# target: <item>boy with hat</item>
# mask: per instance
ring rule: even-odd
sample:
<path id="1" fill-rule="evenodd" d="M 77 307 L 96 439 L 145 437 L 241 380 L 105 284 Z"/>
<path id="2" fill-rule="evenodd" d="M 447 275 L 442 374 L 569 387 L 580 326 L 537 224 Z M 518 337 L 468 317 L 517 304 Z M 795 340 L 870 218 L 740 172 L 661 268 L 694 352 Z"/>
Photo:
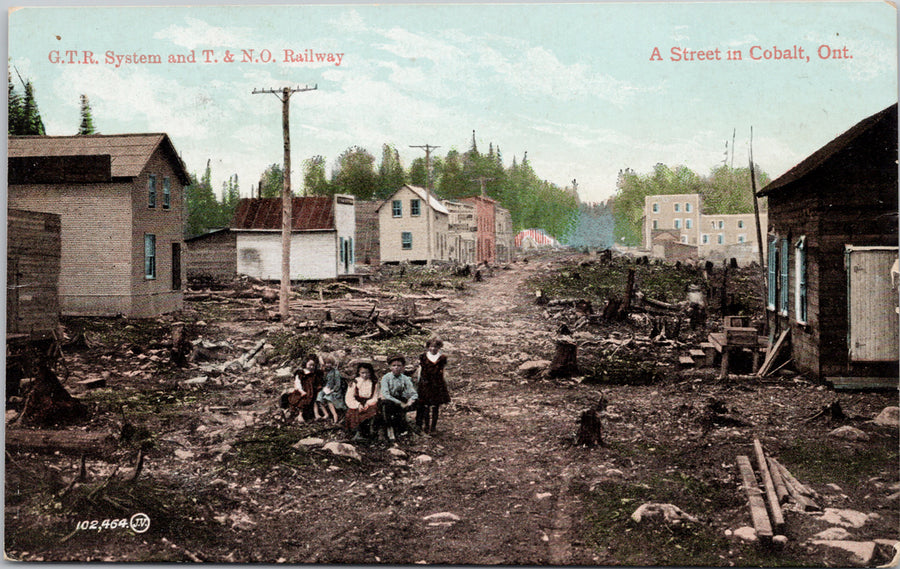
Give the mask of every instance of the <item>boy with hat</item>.
<path id="1" fill-rule="evenodd" d="M 418 396 L 411 378 L 403 373 L 406 364 L 404 356 L 396 355 L 387 360 L 391 371 L 384 375 L 381 381 L 381 396 L 380 407 L 386 428 L 388 440 L 395 441 L 395 427 L 399 434 L 409 429 L 406 420 L 406 414 L 415 402 Z"/>

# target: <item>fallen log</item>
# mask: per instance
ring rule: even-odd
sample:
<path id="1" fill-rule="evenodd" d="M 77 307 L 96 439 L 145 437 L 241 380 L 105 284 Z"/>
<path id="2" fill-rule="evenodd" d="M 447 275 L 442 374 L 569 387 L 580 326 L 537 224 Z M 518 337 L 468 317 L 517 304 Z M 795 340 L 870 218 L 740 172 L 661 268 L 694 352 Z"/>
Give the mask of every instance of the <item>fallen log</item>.
<path id="1" fill-rule="evenodd" d="M 779 503 L 784 503 L 791 497 L 785 483 L 780 470 L 772 457 L 767 457 L 769 469 L 775 488 Z"/>
<path id="2" fill-rule="evenodd" d="M 753 524 L 757 537 L 762 541 L 771 541 L 773 536 L 773 532 L 761 491 L 758 486 L 757 481 L 748 457 L 743 455 L 738 455 L 736 460 L 741 474 L 743 486 L 747 495 Z"/>
<path id="3" fill-rule="evenodd" d="M 115 436 L 108 432 L 90 433 L 92 432 L 64 430 L 35 430 L 7 429 L 6 434 L 6 441 L 7 449 L 14 450 L 25 450 L 35 452 L 56 452 L 77 454 L 98 455 L 108 454 L 115 448 Z"/>

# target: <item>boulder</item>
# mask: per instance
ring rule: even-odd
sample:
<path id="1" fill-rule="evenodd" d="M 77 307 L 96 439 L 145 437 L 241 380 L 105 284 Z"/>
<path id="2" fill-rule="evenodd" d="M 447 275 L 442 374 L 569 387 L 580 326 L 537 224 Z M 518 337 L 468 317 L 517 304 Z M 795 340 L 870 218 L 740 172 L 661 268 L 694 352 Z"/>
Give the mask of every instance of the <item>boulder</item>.
<path id="1" fill-rule="evenodd" d="M 852 561 L 861 566 L 869 566 L 875 553 L 875 542 L 869 542 L 842 540 L 812 540 L 810 543 L 814 545 L 820 545 L 840 549 L 851 553 L 853 557 Z"/>
<path id="2" fill-rule="evenodd" d="M 857 428 L 847 425 L 846 425 L 833 430 L 828 435 L 829 437 L 852 441 L 865 441 L 869 440 L 869 436 L 864 432 Z"/>
<path id="3" fill-rule="evenodd" d="M 896 428 L 900 427 L 900 407 L 894 406 L 889 406 L 882 410 L 881 412 L 873 421 L 876 425 Z"/>
<path id="4" fill-rule="evenodd" d="M 698 519 L 686 513 L 676 506 L 671 504 L 651 503 L 642 504 L 631 516 L 632 520 L 639 523 L 646 518 L 662 516 L 666 522 L 672 523 L 674 525 L 678 525 L 685 521 L 690 522 L 697 523 Z"/>
<path id="5" fill-rule="evenodd" d="M 528 361 L 520 365 L 517 369 L 518 373 L 524 377 L 532 377 L 537 375 L 547 369 L 551 363 L 549 360 L 531 360 L 533 361 Z"/>
<path id="6" fill-rule="evenodd" d="M 815 534 L 813 537 L 819 540 L 847 540 L 853 537 L 844 527 L 832 527 Z"/>
<path id="7" fill-rule="evenodd" d="M 307 437 L 300 440 L 291 447 L 298 449 L 306 447 L 319 446 L 324 445 L 325 441 L 323 439 L 315 437 Z"/>
<path id="8" fill-rule="evenodd" d="M 361 460 L 361 458 L 354 446 L 346 443 L 330 442 L 321 447 L 325 450 L 327 450 L 338 456 L 345 456 L 357 460 Z"/>

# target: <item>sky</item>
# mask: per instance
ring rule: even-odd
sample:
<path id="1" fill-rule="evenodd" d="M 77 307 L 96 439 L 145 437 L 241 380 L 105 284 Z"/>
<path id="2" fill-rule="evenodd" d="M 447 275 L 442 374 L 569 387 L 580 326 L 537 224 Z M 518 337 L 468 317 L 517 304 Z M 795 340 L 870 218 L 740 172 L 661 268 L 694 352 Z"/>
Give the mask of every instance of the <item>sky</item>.
<path id="1" fill-rule="evenodd" d="M 897 9 L 884 2 L 604 2 L 535 4 L 366 4 L 178 6 L 157 2 L 157 7 L 28 7 L 8 13 L 8 53 L 19 91 L 18 75 L 32 81 L 47 135 L 76 135 L 80 122 L 80 94 L 89 97 L 96 129 L 101 133 L 166 132 L 189 171 L 201 176 L 209 159 L 215 190 L 234 173 L 245 197 L 268 165 L 283 162 L 282 105 L 274 93 L 253 94 L 253 90 L 317 87 L 293 94 L 289 102 L 293 189 L 302 188 L 302 161 L 317 154 L 325 157 L 330 169 L 341 153 L 355 144 L 368 150 L 380 162 L 382 144 L 394 144 L 405 167 L 425 152 L 411 146 L 432 145 L 440 157 L 450 150 L 468 151 L 473 135 L 480 151 L 499 146 L 506 167 L 526 154 L 537 175 L 563 188 L 576 179 L 581 201 L 601 202 L 614 194 L 620 169 L 650 172 L 655 164 L 685 165 L 703 176 L 722 162 L 746 167 L 752 142 L 753 160 L 773 179 L 864 118 L 897 102 Z M 169 63 L 169 55 L 195 60 Z M 140 59 L 159 55 L 160 64 Z"/>

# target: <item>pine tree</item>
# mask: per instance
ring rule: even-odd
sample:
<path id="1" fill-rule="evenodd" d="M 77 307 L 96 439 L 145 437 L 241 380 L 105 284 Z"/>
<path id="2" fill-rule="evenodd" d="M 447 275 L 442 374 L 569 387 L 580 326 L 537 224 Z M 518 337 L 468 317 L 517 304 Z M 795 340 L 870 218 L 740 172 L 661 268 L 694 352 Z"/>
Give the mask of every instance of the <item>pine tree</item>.
<path id="1" fill-rule="evenodd" d="M 45 130 L 36 101 L 34 97 L 34 91 L 32 83 L 28 81 L 25 86 L 25 97 L 23 107 L 23 117 L 22 132 L 17 134 L 34 135 L 46 135 Z"/>
<path id="2" fill-rule="evenodd" d="M 87 135 L 96 134 L 96 133 L 93 123 L 91 107 L 87 96 L 83 94 L 80 96 L 81 104 L 81 123 L 79 128 L 78 135 Z"/>
<path id="3" fill-rule="evenodd" d="M 11 78 L 11 73 L 8 72 L 8 135 L 20 134 L 22 123 L 23 111 L 22 104 L 23 102 L 21 97 L 15 89 L 14 85 Z"/>

